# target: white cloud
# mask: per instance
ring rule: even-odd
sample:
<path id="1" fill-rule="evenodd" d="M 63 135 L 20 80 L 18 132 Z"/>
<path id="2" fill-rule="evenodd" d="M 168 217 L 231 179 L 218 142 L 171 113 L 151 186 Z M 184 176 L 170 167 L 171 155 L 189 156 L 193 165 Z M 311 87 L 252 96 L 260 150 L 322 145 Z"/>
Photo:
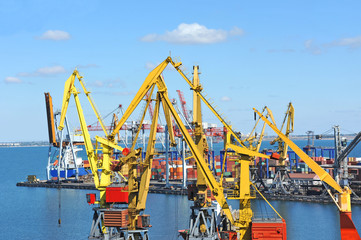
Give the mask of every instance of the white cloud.
<path id="1" fill-rule="evenodd" d="M 68 40 L 71 38 L 71 35 L 67 32 L 59 30 L 48 30 L 39 37 L 38 38 L 38 39 L 47 40 L 53 40 L 57 41 Z"/>
<path id="2" fill-rule="evenodd" d="M 239 36 L 243 34 L 243 30 L 236 27 L 229 31 L 224 30 L 220 29 L 209 29 L 205 26 L 201 25 L 197 23 L 187 24 L 182 22 L 177 28 L 171 31 L 167 31 L 166 33 L 162 34 L 154 34 L 156 33 L 149 34 L 141 38 L 141 41 L 148 42 L 163 41 L 176 44 L 210 44 L 214 43 L 223 42 L 227 40 L 232 36 Z"/>
<path id="3" fill-rule="evenodd" d="M 22 83 L 22 80 L 16 77 L 6 77 L 4 81 L 6 83 Z"/>
<path id="4" fill-rule="evenodd" d="M 313 54 L 320 54 L 324 52 L 328 49 L 335 47 L 348 47 L 354 49 L 361 47 L 361 36 L 356 36 L 358 37 L 348 38 L 344 38 L 330 42 L 322 44 L 316 45 L 313 40 L 308 40 L 304 43 L 306 50 Z"/>
<path id="5" fill-rule="evenodd" d="M 221 99 L 221 101 L 227 102 L 232 100 L 231 99 L 231 98 L 227 96 L 223 96 Z"/>
<path id="6" fill-rule="evenodd" d="M 119 96 L 129 96 L 134 95 L 137 93 L 130 91 L 126 91 L 122 92 L 113 92 L 112 95 Z"/>
<path id="7" fill-rule="evenodd" d="M 305 41 L 304 45 L 307 51 L 315 55 L 321 54 L 322 52 L 321 48 L 316 45 L 315 45 L 313 40 L 310 39 Z"/>
<path id="8" fill-rule="evenodd" d="M 271 53 L 292 53 L 296 51 L 293 49 L 269 49 L 268 52 Z"/>
<path id="9" fill-rule="evenodd" d="M 94 86 L 99 87 L 103 87 L 104 85 L 105 84 L 101 81 L 98 80 L 94 82 Z"/>
<path id="10" fill-rule="evenodd" d="M 331 45 L 338 46 L 347 46 L 353 48 L 361 47 L 361 36 L 356 36 L 358 37 L 348 38 L 344 38 L 336 41 L 332 43 L 331 44 Z"/>
<path id="11" fill-rule="evenodd" d="M 63 68 L 65 67 L 59 66 L 53 66 L 51 67 L 44 67 L 37 70 L 37 74 L 38 73 L 41 75 L 52 75 L 61 73 L 65 73 L 67 71 Z"/>
<path id="12" fill-rule="evenodd" d="M 237 27 L 235 27 L 229 31 L 229 34 L 233 36 L 240 36 L 244 34 L 244 31 L 241 29 Z"/>
<path id="13" fill-rule="evenodd" d="M 157 65 L 151 62 L 146 62 L 145 67 L 147 70 L 153 70 Z"/>
<path id="14" fill-rule="evenodd" d="M 109 88 L 113 89 L 116 88 L 120 88 L 122 89 L 127 88 L 127 84 L 126 82 L 119 79 L 116 79 L 112 80 L 104 80 L 106 81 L 97 80 L 93 82 L 90 83 L 90 86 L 92 86 L 96 88 Z"/>
<path id="15" fill-rule="evenodd" d="M 34 72 L 23 72 L 18 74 L 19 76 L 28 77 L 44 77 L 56 75 L 63 73 L 66 73 L 66 71 L 64 67 L 62 66 L 56 65 L 58 66 L 53 66 L 40 68 L 38 69 Z"/>

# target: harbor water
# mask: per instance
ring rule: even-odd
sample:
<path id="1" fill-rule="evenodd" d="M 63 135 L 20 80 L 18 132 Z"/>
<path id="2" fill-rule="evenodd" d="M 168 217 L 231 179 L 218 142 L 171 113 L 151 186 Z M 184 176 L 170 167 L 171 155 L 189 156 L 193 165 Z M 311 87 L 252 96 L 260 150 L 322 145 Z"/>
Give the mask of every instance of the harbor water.
<path id="1" fill-rule="evenodd" d="M 87 204 L 85 194 L 93 191 L 86 190 L 37 188 L 17 187 L 15 183 L 26 180 L 27 175 L 35 175 L 40 179 L 46 179 L 45 167 L 47 163 L 48 147 L 21 147 L 7 148 L 0 148 L 0 160 L 1 164 L 0 173 L 1 182 L 0 187 L 0 201 L 2 206 L 0 222 L 1 229 L 0 234 L 0 239 L 87 239 L 90 229 L 92 217 L 92 207 Z M 339 216 L 336 206 L 332 204 L 324 204 L 297 202 L 271 201 L 272 205 L 276 208 L 287 223 L 287 235 L 290 240 L 301 240 L 313 239 L 336 240 L 340 239 L 339 226 Z M 189 207 L 191 203 L 186 196 L 153 194 L 149 194 L 146 213 L 151 215 L 151 221 L 152 227 L 149 232 L 151 239 L 178 239 L 178 230 L 188 228 Z M 255 214 L 273 214 L 270 209 L 265 206 L 263 201 L 258 200 L 251 203 Z M 360 232 L 361 229 L 361 206 L 353 205 L 353 221 Z M 352 152 L 352 156 L 361 156 L 361 147 L 359 146 Z M 237 207 L 237 202 L 231 202 L 232 206 Z M 57 224 L 60 217 L 61 225 Z"/>

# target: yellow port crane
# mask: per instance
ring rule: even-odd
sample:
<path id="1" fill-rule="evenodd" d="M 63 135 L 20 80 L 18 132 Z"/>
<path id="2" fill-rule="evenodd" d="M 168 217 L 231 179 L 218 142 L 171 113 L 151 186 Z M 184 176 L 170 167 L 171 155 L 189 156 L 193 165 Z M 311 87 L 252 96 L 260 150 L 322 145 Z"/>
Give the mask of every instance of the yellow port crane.
<path id="1" fill-rule="evenodd" d="M 281 192 L 285 194 L 289 194 L 292 186 L 293 185 L 290 179 L 286 166 L 285 161 L 287 158 L 288 147 L 288 143 L 278 136 L 269 143 L 273 146 L 277 141 L 278 147 L 277 151 L 279 155 L 278 155 L 273 158 L 278 159 L 278 166 L 276 166 L 277 170 L 273 179 L 273 183 L 269 189 L 271 191 L 275 190 L 277 192 Z M 291 101 L 288 105 L 282 125 L 280 131 L 282 132 L 283 128 L 285 127 L 284 135 L 289 139 L 289 134 L 294 131 L 294 113 L 295 111 Z M 273 115 L 272 111 L 266 106 L 268 116 L 271 116 L 272 123 L 276 126 Z M 274 152 L 273 155 L 277 155 Z"/>
<path id="2" fill-rule="evenodd" d="M 95 186 L 100 192 L 100 204 L 105 206 L 105 191 L 106 187 L 110 185 L 111 181 L 110 180 L 110 161 L 106 154 L 101 161 L 98 159 L 94 149 L 83 112 L 79 98 L 79 92 L 75 86 L 75 79 L 78 79 L 87 97 L 98 120 L 101 125 L 104 132 L 107 136 L 108 133 L 100 115 L 91 97 L 90 92 L 86 88 L 82 78 L 83 78 L 76 69 L 72 74 L 65 83 L 62 105 L 61 115 L 59 124 L 58 128 L 60 132 L 64 127 L 64 122 L 66 115 L 70 99 L 73 94 L 81 128 L 87 155 L 88 157 L 89 163 L 93 176 Z M 98 165 L 102 172 L 99 175 L 98 171 Z"/>
<path id="3" fill-rule="evenodd" d="M 209 192 L 214 196 L 239 238 L 237 239 L 250 239 L 250 221 L 249 212 L 250 206 L 246 205 L 247 211 L 242 211 L 240 216 L 233 216 L 223 192 L 222 184 L 216 181 L 204 157 L 204 152 L 200 152 L 197 146 L 173 106 L 168 96 L 167 88 L 161 74 L 169 63 L 177 70 L 203 102 L 207 105 L 228 131 L 240 143 L 236 151 L 242 155 L 255 156 L 264 156 L 245 147 L 238 136 L 231 127 L 203 95 L 201 86 L 193 84 L 186 76 L 181 69 L 182 62 L 175 62 L 169 57 L 151 71 L 122 117 L 111 133 L 108 134 L 104 127 L 106 138 L 96 137 L 97 143 L 100 143 L 103 157 L 98 159 L 92 144 L 78 96 L 78 92 L 74 85 L 75 78 L 79 78 L 87 97 L 89 93 L 85 88 L 77 71 L 76 70 L 66 82 L 63 101 L 62 114 L 64 119 L 71 94 L 74 97 L 83 134 L 88 157 L 94 177 L 94 182 L 100 193 L 100 201 L 95 201 L 95 195 L 88 195 L 90 203 L 99 203 L 99 207 L 94 209 L 94 214 L 92 228 L 89 238 L 103 238 L 122 237 L 128 239 L 148 239 L 147 232 L 149 225 L 149 217 L 140 214 L 145 208 L 148 191 L 153 156 L 157 153 L 154 152 L 155 135 L 160 104 L 162 104 L 172 144 L 175 144 L 171 117 L 173 117 L 193 155 L 197 163 L 197 169 L 202 175 L 209 190 L 197 192 L 195 203 L 201 208 L 208 206 Z M 156 111 L 153 117 L 151 130 L 146 157 L 141 159 L 141 149 L 134 149 L 135 141 L 131 149 L 126 150 L 116 144 L 114 138 L 148 91 L 152 91 L 146 100 L 149 105 L 153 91 L 157 86 Z M 111 189 L 111 174 L 127 164 L 129 165 L 128 176 L 128 191 L 120 187 L 118 192 L 122 193 L 127 192 L 128 194 L 126 199 L 107 201 L 108 193 L 113 192 L 106 190 Z M 110 154 L 113 148 L 123 152 L 123 156 L 115 163 L 111 163 Z M 202 235 L 208 230 L 205 226 L 206 218 L 210 219 L 208 215 L 203 214 L 204 218 L 196 228 Z M 127 214 L 124 209 L 118 209 L 110 206 L 118 202 L 127 203 Z M 129 221 L 125 226 L 115 220 L 125 215 L 129 217 Z M 137 177 L 137 166 L 142 166 L 140 181 Z M 250 188 L 249 179 L 245 179 L 241 186 Z M 144 110 L 141 122 L 143 121 L 148 105 Z M 100 123 L 101 119 L 94 106 L 95 111 Z M 141 129 L 142 122 L 138 128 L 137 137 Z M 214 229 L 214 224 L 209 227 Z M 108 195 L 116 198 L 118 196 Z"/>
<path id="4" fill-rule="evenodd" d="M 261 118 L 260 117 L 257 119 L 255 114 L 255 119 L 256 121 L 254 126 L 250 133 L 246 138 L 242 140 L 242 142 L 248 149 L 256 152 L 260 152 L 260 148 L 264 137 L 264 133 L 266 125 L 266 123 L 264 123 L 260 132 L 261 133 L 257 133 L 256 130 Z M 268 189 L 261 178 L 257 172 L 257 168 L 254 162 L 254 161 L 257 157 L 256 156 L 252 156 L 250 160 L 251 179 L 252 181 L 258 188 L 262 186 L 264 189 Z M 262 112 L 262 113 L 266 111 L 268 107 L 265 107 Z M 261 164 L 261 162 L 262 158 L 259 158 L 259 164 Z M 267 113 L 266 117 L 273 117 L 268 114 Z M 269 158 L 268 155 L 267 158 Z M 262 171 L 262 169 L 259 170 Z M 225 141 L 228 142 L 230 141 Z"/>
<path id="5" fill-rule="evenodd" d="M 295 111 L 293 106 L 291 102 L 288 105 L 288 107 L 281 127 L 280 130 L 282 132 L 284 126 L 286 126 L 285 132 L 284 134 L 288 139 L 290 132 L 291 134 L 294 130 L 294 113 Z M 279 163 L 281 166 L 285 166 L 285 161 L 287 158 L 288 143 L 284 142 L 280 137 L 276 138 L 270 142 L 271 146 L 277 142 L 278 144 L 278 148 L 277 152 L 280 154 Z M 268 108 L 267 107 L 267 111 L 269 115 L 273 116 L 272 111 Z M 274 125 L 276 126 L 275 122 L 273 120 Z M 274 119 L 273 117 L 270 119 Z"/>
<path id="6" fill-rule="evenodd" d="M 117 145 L 115 141 L 115 137 L 119 132 L 122 126 L 118 123 L 110 135 L 108 133 L 97 110 L 93 101 L 90 96 L 90 92 L 86 89 L 83 80 L 76 69 L 65 83 L 65 85 L 59 130 L 62 130 L 70 98 L 73 94 L 75 102 L 89 162 L 93 176 L 95 187 L 100 191 L 100 198 L 97 202 L 95 194 L 87 194 L 89 204 L 99 204 L 99 207 L 94 208 L 93 222 L 89 238 L 99 239 L 98 238 L 110 239 L 118 237 L 125 239 L 148 239 L 147 231 L 149 227 L 149 216 L 139 214 L 144 210 L 148 191 L 153 156 L 159 109 L 159 97 L 156 101 L 156 107 L 152 123 L 146 157 L 141 159 L 141 149 L 134 149 L 136 138 L 130 150 Z M 74 85 L 76 77 L 79 80 L 104 131 L 106 138 L 96 136 L 97 146 L 100 142 L 101 149 L 94 149 L 83 113 L 79 98 L 79 92 Z M 127 186 L 112 186 L 111 180 L 113 173 L 119 171 L 124 165 L 128 166 L 128 173 Z M 113 162 L 111 156 L 114 148 L 123 153 L 123 157 L 118 160 Z M 138 104 L 133 104 L 127 110 L 120 121 L 124 123 L 130 115 L 134 108 Z M 137 177 L 137 166 L 144 168 L 141 172 L 141 180 L 139 181 Z M 110 207 L 116 204 L 127 204 L 127 208 L 117 207 Z M 98 158 L 96 154 L 98 150 L 102 150 L 102 158 Z M 171 121 L 168 114 L 167 122 L 171 127 Z M 141 129 L 140 123 L 137 133 L 136 139 Z M 145 113 L 144 111 L 141 123 L 144 119 Z M 151 99 L 149 96 L 147 106 Z M 169 112 L 165 108 L 163 112 Z"/>
<path id="7" fill-rule="evenodd" d="M 266 123 L 263 124 L 260 134 L 255 133 L 256 128 L 259 123 L 261 118 L 259 116 L 251 132 L 248 137 L 239 142 L 232 140 L 230 133 L 225 134 L 224 142 L 225 150 L 225 159 L 229 149 L 233 150 L 235 153 L 232 160 L 239 164 L 238 177 L 235 178 L 235 185 L 233 190 L 226 190 L 227 198 L 237 200 L 239 201 L 239 208 L 234 213 L 239 216 L 239 220 L 245 225 L 240 228 L 230 228 L 237 233 L 237 239 L 251 240 L 252 236 L 257 236 L 257 239 L 268 239 L 267 234 L 261 233 L 264 229 L 262 228 L 263 224 L 266 224 L 269 230 L 269 234 L 278 239 L 286 239 L 286 222 L 267 200 L 259 191 L 257 185 L 257 178 L 255 182 L 251 181 L 252 177 L 249 173 L 254 174 L 254 168 L 251 167 L 256 158 L 269 159 L 273 157 L 260 153 L 259 154 L 260 147 L 263 139 L 266 126 Z M 265 200 L 273 211 L 278 215 L 279 219 L 276 219 L 272 222 L 268 221 L 264 221 L 264 219 L 255 218 L 251 206 L 251 200 L 256 198 L 256 191 Z M 266 106 L 262 112 L 267 112 L 266 118 L 270 118 L 274 121 L 273 115 L 268 112 L 268 108 Z M 248 150 L 246 152 L 244 147 L 240 146 L 242 142 Z M 226 236 L 231 237 L 232 231 Z M 260 179 L 262 185 L 264 186 L 262 179 Z M 222 181 L 223 174 L 222 173 L 221 180 Z M 224 159 L 222 164 L 225 164 Z"/>
<path id="8" fill-rule="evenodd" d="M 251 239 L 251 218 L 252 216 L 249 202 L 250 198 L 250 183 L 249 178 L 243 176 L 242 180 L 241 195 L 236 196 L 240 201 L 241 210 L 239 216 L 234 216 L 230 209 L 223 191 L 222 183 L 217 182 L 209 168 L 208 164 L 204 158 L 203 142 L 201 126 L 201 117 L 194 116 L 193 124 L 199 127 L 199 131 L 198 140 L 194 141 L 177 113 L 168 97 L 165 93 L 167 88 L 162 78 L 147 78 L 133 100 L 130 106 L 136 106 L 150 88 L 156 84 L 158 88 L 157 92 L 163 105 L 169 110 L 182 134 L 185 141 L 189 147 L 197 164 L 197 168 L 199 172 L 197 182 L 197 188 L 193 197 L 195 204 L 192 208 L 192 213 L 198 209 L 199 213 L 196 218 L 191 219 L 191 225 L 195 226 L 187 232 L 183 232 L 186 238 L 191 235 L 197 238 L 202 238 L 205 234 L 214 233 L 216 229 L 214 223 L 214 213 L 209 214 L 205 213 L 210 205 L 209 198 L 213 195 L 232 226 L 234 231 L 232 233 L 238 235 L 238 239 Z M 201 85 L 197 82 L 198 73 L 198 67 L 193 68 L 195 69 L 193 84 L 188 78 L 181 68 L 182 62 L 175 62 L 169 57 L 156 67 L 149 75 L 158 74 L 158 77 L 169 63 L 179 72 L 189 85 L 196 95 L 194 99 L 196 107 L 196 114 L 201 113 L 200 100 L 204 102 L 221 122 L 228 131 L 239 142 L 240 146 L 232 146 L 240 155 L 257 156 L 267 158 L 268 156 L 247 149 L 241 141 L 239 137 L 225 120 L 203 95 Z M 244 164 L 243 169 L 244 174 L 249 171 L 249 161 L 248 164 Z M 121 128 L 121 120 L 116 128 Z M 217 236 L 213 235 L 211 237 L 217 238 Z"/>
<path id="9" fill-rule="evenodd" d="M 315 162 L 304 152 L 284 134 L 273 124 L 259 112 L 253 107 L 254 112 L 255 112 L 261 117 L 263 121 L 267 123 L 275 132 L 300 158 L 319 176 L 320 180 L 326 183 L 336 191 L 333 195 L 329 189 L 328 192 L 334 202 L 339 209 L 340 219 L 340 224 L 341 240 L 359 240 L 361 239 L 354 224 L 352 220 L 351 201 L 350 193 L 351 195 L 352 191 L 346 186 L 342 188 L 324 169 Z"/>

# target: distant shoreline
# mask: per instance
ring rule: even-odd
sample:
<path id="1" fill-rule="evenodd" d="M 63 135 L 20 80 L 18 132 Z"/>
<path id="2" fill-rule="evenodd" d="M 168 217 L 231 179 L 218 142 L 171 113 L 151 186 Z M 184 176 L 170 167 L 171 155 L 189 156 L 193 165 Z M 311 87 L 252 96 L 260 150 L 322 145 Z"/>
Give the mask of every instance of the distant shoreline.
<path id="1" fill-rule="evenodd" d="M 32 142 L 4 142 L 0 143 L 0 148 L 10 148 L 21 147 L 44 147 L 49 146 L 49 143 L 44 141 L 36 141 Z"/>
<path id="2" fill-rule="evenodd" d="M 7 145 L 4 145 L 0 146 L 0 148 L 15 148 L 30 147 L 49 147 L 49 145 L 21 145 L 15 146 Z"/>
<path id="3" fill-rule="evenodd" d="M 50 144 L 46 141 L 36 141 L 32 142 L 0 142 L 0 148 L 4 148 L 23 147 L 49 147 Z M 308 136 L 306 135 L 293 135 L 295 136 L 290 136 L 290 139 L 293 140 L 308 140 Z M 357 135 L 355 134 L 350 134 L 346 135 L 341 135 L 341 137 L 345 137 L 348 140 L 352 140 Z M 266 141 L 271 141 L 275 139 L 277 137 L 275 136 L 264 136 L 263 140 Z M 316 139 L 315 137 L 315 140 L 334 140 L 334 138 L 328 136 L 321 139 Z"/>

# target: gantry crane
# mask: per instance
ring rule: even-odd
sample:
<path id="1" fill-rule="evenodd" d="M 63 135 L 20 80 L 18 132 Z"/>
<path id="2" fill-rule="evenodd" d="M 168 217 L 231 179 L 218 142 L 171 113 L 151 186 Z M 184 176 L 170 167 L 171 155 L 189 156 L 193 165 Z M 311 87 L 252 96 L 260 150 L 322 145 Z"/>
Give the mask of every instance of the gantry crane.
<path id="1" fill-rule="evenodd" d="M 328 184 L 332 188 L 337 192 L 332 194 L 330 189 L 328 192 L 339 210 L 340 218 L 340 224 L 341 240 L 359 240 L 361 239 L 354 224 L 352 220 L 351 201 L 350 195 L 352 191 L 347 186 L 341 187 L 324 169 L 315 162 L 304 152 L 278 129 L 275 124 L 273 124 L 254 108 L 253 110 L 273 129 L 276 133 L 304 162 L 319 176 L 320 180 Z"/>

